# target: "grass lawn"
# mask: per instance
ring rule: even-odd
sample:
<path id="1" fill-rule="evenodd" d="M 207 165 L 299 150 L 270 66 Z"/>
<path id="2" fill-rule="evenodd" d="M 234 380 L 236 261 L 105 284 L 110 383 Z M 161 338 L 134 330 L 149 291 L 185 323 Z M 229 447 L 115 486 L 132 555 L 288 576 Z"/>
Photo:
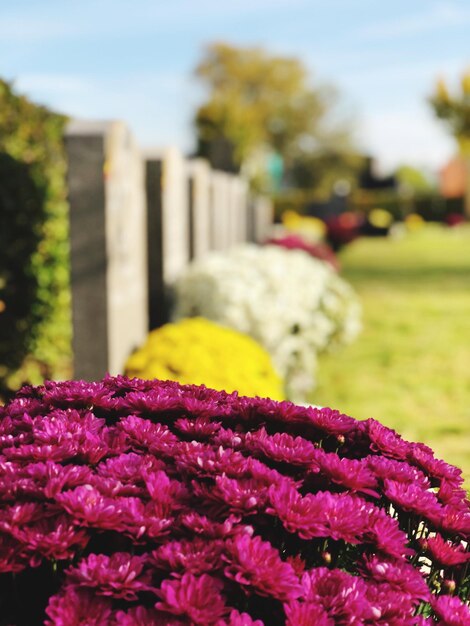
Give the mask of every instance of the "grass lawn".
<path id="1" fill-rule="evenodd" d="M 420 231 L 408 234 L 399 239 L 361 239 L 350 245 L 341 255 L 342 274 L 355 288 L 362 299 L 364 330 L 354 344 L 335 354 L 323 356 L 320 361 L 319 382 L 313 401 L 320 405 L 333 407 L 358 418 L 374 417 L 399 431 L 405 438 L 426 443 L 442 458 L 463 468 L 467 486 L 470 486 L 470 228 L 445 229 L 431 224 Z"/>

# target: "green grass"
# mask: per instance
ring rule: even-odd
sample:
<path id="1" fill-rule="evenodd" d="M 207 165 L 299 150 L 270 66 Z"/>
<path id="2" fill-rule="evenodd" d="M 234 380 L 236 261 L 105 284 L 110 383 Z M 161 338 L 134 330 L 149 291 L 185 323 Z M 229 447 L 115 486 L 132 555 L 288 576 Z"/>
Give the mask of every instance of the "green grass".
<path id="1" fill-rule="evenodd" d="M 337 353 L 323 356 L 320 361 L 319 382 L 313 401 L 320 405 L 334 407 L 357 418 L 373 417 L 394 428 L 408 439 L 425 442 L 433 448 L 438 456 L 463 468 L 468 486 L 470 482 L 470 228 L 446 229 L 433 225 L 399 239 L 361 239 L 350 245 L 341 255 L 342 274 L 355 288 L 362 299 L 364 329 L 354 344 Z"/>

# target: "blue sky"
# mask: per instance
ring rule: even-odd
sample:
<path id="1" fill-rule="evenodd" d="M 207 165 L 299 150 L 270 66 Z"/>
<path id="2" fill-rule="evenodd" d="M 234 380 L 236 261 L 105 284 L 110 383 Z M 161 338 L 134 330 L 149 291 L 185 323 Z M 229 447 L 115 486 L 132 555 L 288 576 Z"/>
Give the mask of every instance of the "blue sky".
<path id="1" fill-rule="evenodd" d="M 144 146 L 174 143 L 186 151 L 193 148 L 191 117 L 204 92 L 191 75 L 205 44 L 217 40 L 224 40 L 237 45 L 260 45 L 278 54 L 297 55 L 311 70 L 313 82 L 330 82 L 341 92 L 343 110 L 356 120 L 358 145 L 377 157 L 383 171 L 404 162 L 436 169 L 454 152 L 454 143 L 433 116 L 425 101 L 438 75 L 444 75 L 455 81 L 470 61 L 470 0 L 462 0 L 252 0 L 60 0 L 0 0 L 0 76 L 16 81 L 16 87 L 36 100 L 72 115 L 88 118 L 121 118 L 127 121 Z"/>

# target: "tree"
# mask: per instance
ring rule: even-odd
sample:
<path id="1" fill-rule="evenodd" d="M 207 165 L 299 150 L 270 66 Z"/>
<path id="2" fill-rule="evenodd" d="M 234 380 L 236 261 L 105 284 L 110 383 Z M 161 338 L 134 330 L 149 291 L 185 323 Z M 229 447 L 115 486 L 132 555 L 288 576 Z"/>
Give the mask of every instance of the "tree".
<path id="1" fill-rule="evenodd" d="M 466 164 L 466 180 L 465 211 L 468 217 L 470 217 L 470 68 L 461 76 L 461 90 L 453 94 L 450 93 L 444 80 L 440 79 L 436 84 L 435 92 L 429 100 L 432 107 L 437 117 L 445 122 L 450 131 L 457 141 L 460 153 Z"/>
<path id="2" fill-rule="evenodd" d="M 349 125 L 342 124 L 332 127 L 330 115 L 337 101 L 336 91 L 326 86 L 311 87 L 307 70 L 298 59 L 272 55 L 260 48 L 238 48 L 225 43 L 216 43 L 208 46 L 195 74 L 208 86 L 208 98 L 197 111 L 195 119 L 199 155 L 209 158 L 213 165 L 235 170 L 243 166 L 248 175 L 259 185 L 266 174 L 266 163 L 272 155 L 282 157 L 284 170 L 294 185 L 314 186 L 318 184 L 318 174 L 314 173 L 315 160 L 328 153 L 328 159 L 335 162 L 352 153 Z"/>
<path id="3" fill-rule="evenodd" d="M 417 194 L 428 194 L 436 191 L 436 183 L 421 170 L 409 165 L 402 165 L 397 168 L 395 175 L 400 186 L 414 195 Z"/>

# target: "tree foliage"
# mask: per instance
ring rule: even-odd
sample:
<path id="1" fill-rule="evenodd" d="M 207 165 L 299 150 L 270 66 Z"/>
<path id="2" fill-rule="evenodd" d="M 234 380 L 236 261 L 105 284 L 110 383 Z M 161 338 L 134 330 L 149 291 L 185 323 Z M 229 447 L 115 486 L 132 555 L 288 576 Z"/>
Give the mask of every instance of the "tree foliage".
<path id="1" fill-rule="evenodd" d="M 451 94 L 448 89 L 445 81 L 441 78 L 437 83 L 435 92 L 429 100 L 432 107 L 438 118 L 444 121 L 458 143 L 460 152 L 465 163 L 466 171 L 465 210 L 466 215 L 470 218 L 470 69 L 463 73 L 461 80 L 460 90 Z"/>
<path id="2" fill-rule="evenodd" d="M 208 157 L 214 165 L 215 146 L 232 147 L 234 166 L 243 164 L 249 174 L 256 178 L 270 155 L 276 154 L 282 157 L 287 178 L 292 185 L 311 188 L 319 185 L 319 172 L 325 170 L 322 158 L 329 164 L 350 166 L 350 155 L 354 153 L 348 124 L 341 123 L 332 124 L 331 113 L 337 102 L 337 94 L 333 88 L 325 86 L 311 86 L 308 71 L 299 59 L 272 55 L 260 48 L 238 48 L 225 43 L 216 43 L 209 46 L 196 69 L 196 74 L 208 88 L 208 98 L 197 110 L 195 118 L 199 155 Z"/>
<path id="3" fill-rule="evenodd" d="M 62 138 L 65 118 L 29 101 L 26 97 L 16 94 L 9 83 L 0 80 L 0 395 L 6 396 L 9 388 L 17 386 L 26 379 L 38 383 L 42 378 L 58 375 L 60 366 L 70 355 L 70 303 L 68 261 L 68 220 L 65 179 L 66 164 Z"/>
<path id="4" fill-rule="evenodd" d="M 446 83 L 442 78 L 437 82 L 434 94 L 430 97 L 430 103 L 437 117 L 445 122 L 450 131 L 458 141 L 460 148 L 464 154 L 470 155 L 470 68 L 461 76 L 461 86 L 460 90 L 452 94 L 449 91 Z"/>

